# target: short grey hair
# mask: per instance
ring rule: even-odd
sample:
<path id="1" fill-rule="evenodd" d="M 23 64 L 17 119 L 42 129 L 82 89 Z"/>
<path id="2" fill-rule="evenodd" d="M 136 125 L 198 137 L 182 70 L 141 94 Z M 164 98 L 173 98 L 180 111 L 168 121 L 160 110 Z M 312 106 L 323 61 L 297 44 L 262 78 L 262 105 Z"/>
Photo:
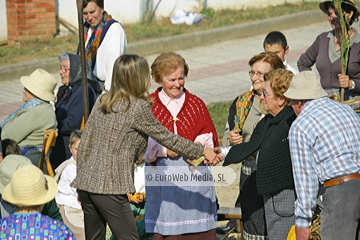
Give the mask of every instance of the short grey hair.
<path id="1" fill-rule="evenodd" d="M 70 60 L 69 57 L 69 56 L 66 52 L 62 52 L 58 58 L 60 63 L 65 60 Z"/>

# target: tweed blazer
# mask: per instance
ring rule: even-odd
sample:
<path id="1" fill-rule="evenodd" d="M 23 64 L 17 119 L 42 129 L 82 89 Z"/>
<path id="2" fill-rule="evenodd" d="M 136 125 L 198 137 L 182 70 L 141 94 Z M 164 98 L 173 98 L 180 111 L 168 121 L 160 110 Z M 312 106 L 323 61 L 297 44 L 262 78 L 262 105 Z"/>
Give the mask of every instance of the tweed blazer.
<path id="1" fill-rule="evenodd" d="M 204 147 L 183 138 L 169 131 L 155 119 L 147 101 L 140 99 L 131 98 L 130 108 L 125 112 L 124 108 L 127 104 L 126 100 L 120 100 L 112 107 L 118 113 L 103 114 L 100 109 L 100 102 L 102 95 L 98 99 L 86 124 L 79 147 L 77 155 L 77 176 L 71 186 L 91 193 L 104 194 L 123 194 L 135 192 L 134 181 L 134 162 L 142 157 L 146 151 L 148 136 L 167 148 L 180 154 L 193 159 L 201 157 Z"/>

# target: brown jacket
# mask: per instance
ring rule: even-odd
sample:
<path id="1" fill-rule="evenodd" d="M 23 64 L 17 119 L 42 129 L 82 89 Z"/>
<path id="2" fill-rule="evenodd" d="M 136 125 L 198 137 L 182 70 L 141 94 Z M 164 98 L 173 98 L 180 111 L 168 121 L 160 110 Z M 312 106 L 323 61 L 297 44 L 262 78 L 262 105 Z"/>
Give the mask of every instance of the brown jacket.
<path id="1" fill-rule="evenodd" d="M 119 113 L 103 114 L 99 108 L 101 96 L 97 100 L 84 130 L 77 155 L 77 176 L 73 182 L 72 186 L 81 190 L 99 194 L 123 194 L 135 192 L 133 180 L 134 166 L 134 162 L 142 157 L 146 150 L 148 136 L 153 138 L 157 142 L 175 152 L 193 159 L 198 158 L 202 155 L 203 150 L 203 146 L 182 138 L 177 135 L 170 132 L 155 119 L 149 105 L 145 100 L 132 98 L 130 108 L 125 112 L 122 110 L 125 105 L 125 101 L 121 100 L 114 105 L 114 109 Z"/>

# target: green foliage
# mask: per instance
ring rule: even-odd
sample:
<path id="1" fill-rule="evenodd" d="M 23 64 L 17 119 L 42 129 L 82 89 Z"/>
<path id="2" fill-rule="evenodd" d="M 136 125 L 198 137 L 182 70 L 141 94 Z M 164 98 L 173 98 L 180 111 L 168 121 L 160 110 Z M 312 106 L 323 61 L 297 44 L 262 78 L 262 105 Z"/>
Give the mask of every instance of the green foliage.
<path id="1" fill-rule="evenodd" d="M 207 107 L 211 116 L 217 131 L 219 139 L 222 139 L 224 131 L 228 116 L 228 110 L 232 102 L 233 101 L 227 101 L 225 102 L 221 102 L 208 104 Z"/>
<path id="2" fill-rule="evenodd" d="M 350 27 L 348 18 L 347 13 L 343 12 L 341 5 L 342 0 L 332 0 L 332 3 L 335 7 L 337 15 L 338 15 L 339 21 L 341 28 L 341 63 L 343 67 L 343 71 L 342 74 L 346 74 L 348 63 L 350 44 L 350 39 L 351 29 Z"/>
<path id="3" fill-rule="evenodd" d="M 213 17 L 216 13 L 212 8 L 208 8 L 203 10 L 199 13 L 204 14 L 208 17 Z"/>

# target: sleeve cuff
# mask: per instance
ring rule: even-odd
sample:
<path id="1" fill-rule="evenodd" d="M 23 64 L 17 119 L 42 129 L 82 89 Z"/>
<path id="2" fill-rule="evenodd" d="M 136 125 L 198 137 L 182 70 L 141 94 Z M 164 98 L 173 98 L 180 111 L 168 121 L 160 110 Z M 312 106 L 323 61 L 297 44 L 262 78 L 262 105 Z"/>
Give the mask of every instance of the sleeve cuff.
<path id="1" fill-rule="evenodd" d="M 355 82 L 353 80 L 349 80 L 353 83 L 352 84 L 350 88 L 351 91 L 355 90 Z"/>
<path id="2" fill-rule="evenodd" d="M 158 145 L 158 156 L 156 157 L 167 157 L 167 148 L 166 148 L 163 146 L 159 144 Z"/>
<path id="3" fill-rule="evenodd" d="M 296 216 L 295 223 L 296 227 L 303 228 L 309 228 L 311 225 L 311 219 L 300 217 Z"/>

